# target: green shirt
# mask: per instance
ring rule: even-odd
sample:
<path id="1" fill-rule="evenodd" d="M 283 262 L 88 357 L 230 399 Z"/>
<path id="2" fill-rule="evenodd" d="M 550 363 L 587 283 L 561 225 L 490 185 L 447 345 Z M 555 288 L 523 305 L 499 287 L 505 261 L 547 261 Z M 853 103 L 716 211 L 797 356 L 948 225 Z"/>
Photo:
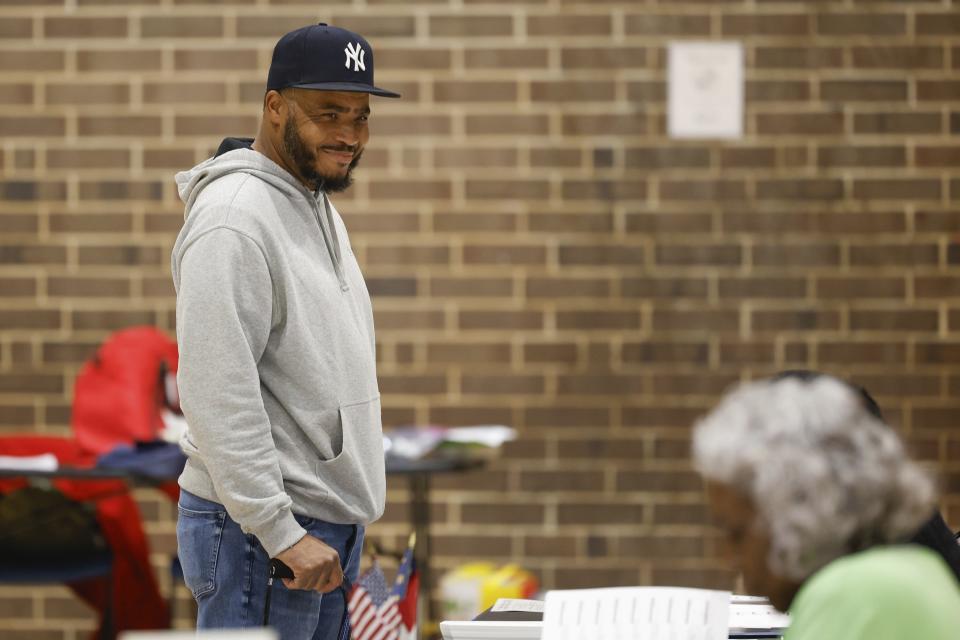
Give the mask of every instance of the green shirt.
<path id="1" fill-rule="evenodd" d="M 800 589 L 791 608 L 791 624 L 784 640 L 955 640 L 960 637 L 960 586 L 940 556 L 926 548 L 914 545 L 875 548 L 836 560 L 813 575 Z"/>

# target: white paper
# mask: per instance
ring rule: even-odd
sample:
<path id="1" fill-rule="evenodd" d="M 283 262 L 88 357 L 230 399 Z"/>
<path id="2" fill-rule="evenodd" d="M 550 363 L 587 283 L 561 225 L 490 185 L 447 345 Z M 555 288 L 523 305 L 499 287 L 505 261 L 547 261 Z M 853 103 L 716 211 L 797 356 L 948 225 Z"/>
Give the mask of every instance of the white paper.
<path id="1" fill-rule="evenodd" d="M 51 453 L 47 453 L 33 456 L 0 456 L 0 469 L 20 471 L 56 471 L 58 468 L 58 461 L 55 455 Z"/>
<path id="2" fill-rule="evenodd" d="M 542 640 L 581 640 L 585 638 L 602 638 L 606 640 L 726 640 L 728 636 L 728 621 L 730 610 L 730 592 L 666 587 L 627 587 L 619 588 L 552 591 L 546 595 Z"/>
<path id="3" fill-rule="evenodd" d="M 731 602 L 729 624 L 730 630 L 780 630 L 785 629 L 789 626 L 790 620 L 788 615 L 781 612 L 771 605 L 763 598 L 758 598 L 759 601 L 747 602 Z"/>
<path id="4" fill-rule="evenodd" d="M 544 611 L 544 602 L 537 600 L 499 598 L 490 610 L 494 612 L 510 611 L 519 612 L 535 612 L 539 613 Z"/>
<path id="5" fill-rule="evenodd" d="M 743 48 L 741 42 L 721 41 L 701 42 L 682 41 L 669 43 L 668 52 L 668 127 L 670 138 L 739 138 L 743 136 L 744 66 Z"/>

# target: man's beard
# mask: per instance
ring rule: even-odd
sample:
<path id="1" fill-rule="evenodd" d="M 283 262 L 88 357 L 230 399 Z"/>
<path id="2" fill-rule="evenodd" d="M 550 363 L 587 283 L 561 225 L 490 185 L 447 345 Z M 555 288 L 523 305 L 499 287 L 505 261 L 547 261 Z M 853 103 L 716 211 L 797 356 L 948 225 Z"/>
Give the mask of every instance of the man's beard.
<path id="1" fill-rule="evenodd" d="M 322 175 L 316 170 L 317 160 L 316 152 L 308 148 L 299 134 L 292 120 L 288 118 L 285 124 L 283 138 L 283 144 L 285 153 L 293 162 L 301 176 L 313 190 L 321 190 L 328 193 L 342 192 L 352 185 L 352 171 L 358 164 L 362 155 L 362 151 L 356 154 L 348 166 L 345 175 Z M 336 146 L 323 147 L 335 151 L 352 151 L 350 147 Z"/>

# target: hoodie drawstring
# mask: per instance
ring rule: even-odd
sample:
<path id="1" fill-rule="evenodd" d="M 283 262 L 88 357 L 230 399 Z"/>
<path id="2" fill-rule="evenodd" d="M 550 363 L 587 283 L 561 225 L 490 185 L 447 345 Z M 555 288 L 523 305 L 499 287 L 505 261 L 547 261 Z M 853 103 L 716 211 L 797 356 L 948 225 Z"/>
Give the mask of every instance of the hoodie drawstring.
<path id="1" fill-rule="evenodd" d="M 315 213 L 329 253 L 342 291 L 349 291 L 349 285 L 346 280 L 343 268 L 340 246 L 335 224 L 327 196 L 325 192 L 321 192 L 318 199 L 322 198 L 324 212 L 323 217 L 325 218 L 326 224 L 321 220 L 321 216 L 319 208 L 315 208 Z"/>

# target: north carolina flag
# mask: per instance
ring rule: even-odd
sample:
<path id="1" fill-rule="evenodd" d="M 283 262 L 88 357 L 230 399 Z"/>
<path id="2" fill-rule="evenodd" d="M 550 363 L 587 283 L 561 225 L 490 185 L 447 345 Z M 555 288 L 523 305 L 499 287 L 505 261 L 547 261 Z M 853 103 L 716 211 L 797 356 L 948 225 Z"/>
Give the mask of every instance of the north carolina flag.
<path id="1" fill-rule="evenodd" d="M 351 636 L 353 640 L 404 640 L 416 637 L 416 607 L 418 580 L 414 565 L 413 548 L 412 543 L 405 552 L 394 585 L 389 589 L 383 572 L 375 558 L 373 564 L 358 580 L 350 594 L 348 602 L 348 609 L 351 627 Z"/>

